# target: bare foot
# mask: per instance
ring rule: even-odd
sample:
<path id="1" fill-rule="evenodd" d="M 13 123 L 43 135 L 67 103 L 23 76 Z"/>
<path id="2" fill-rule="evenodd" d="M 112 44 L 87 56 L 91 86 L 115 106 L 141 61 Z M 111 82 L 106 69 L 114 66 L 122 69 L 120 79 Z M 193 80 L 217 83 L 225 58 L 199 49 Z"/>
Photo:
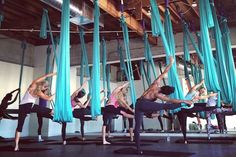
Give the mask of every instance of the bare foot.
<path id="1" fill-rule="evenodd" d="M 19 146 L 15 146 L 14 151 L 16 151 L 14 152 L 19 151 Z"/>
<path id="2" fill-rule="evenodd" d="M 51 110 L 50 115 L 53 116 L 54 114 L 54 110 Z"/>
<path id="3" fill-rule="evenodd" d="M 133 137 L 131 137 L 130 140 L 132 143 L 134 141 Z"/>
<path id="4" fill-rule="evenodd" d="M 103 140 L 103 145 L 108 145 L 112 143 L 105 141 L 104 142 Z"/>
<path id="5" fill-rule="evenodd" d="M 63 145 L 66 145 L 68 143 L 65 141 L 63 141 Z"/>

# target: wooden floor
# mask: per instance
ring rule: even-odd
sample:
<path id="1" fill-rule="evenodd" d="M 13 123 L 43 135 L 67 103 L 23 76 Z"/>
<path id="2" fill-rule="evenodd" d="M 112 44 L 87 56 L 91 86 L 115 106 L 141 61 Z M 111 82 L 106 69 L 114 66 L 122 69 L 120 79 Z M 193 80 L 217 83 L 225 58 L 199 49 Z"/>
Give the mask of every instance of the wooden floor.
<path id="1" fill-rule="evenodd" d="M 59 137 L 52 137 L 48 138 L 45 142 L 38 143 L 35 137 L 28 137 L 21 140 L 20 148 L 20 152 L 13 152 L 13 146 L 14 144 L 13 139 L 4 139 L 0 141 L 0 157 L 9 157 L 17 155 L 17 157 L 25 157 L 29 156 L 36 157 L 99 157 L 118 157 L 139 156 L 131 152 L 134 150 L 134 143 L 130 142 L 128 137 L 124 136 L 115 136 L 109 140 L 114 144 L 110 145 L 101 145 L 101 138 L 98 136 L 87 136 L 87 141 L 85 142 L 79 140 L 78 135 L 68 135 L 67 145 L 63 145 Z M 144 150 L 144 154 L 140 156 L 150 156 L 173 157 L 236 157 L 236 137 L 233 136 L 225 138 L 226 137 L 212 137 L 211 142 L 210 142 L 204 137 L 195 137 L 189 138 L 189 144 L 183 144 L 181 141 L 182 137 L 173 137 L 172 135 L 169 142 L 165 136 L 142 136 L 142 149 Z"/>

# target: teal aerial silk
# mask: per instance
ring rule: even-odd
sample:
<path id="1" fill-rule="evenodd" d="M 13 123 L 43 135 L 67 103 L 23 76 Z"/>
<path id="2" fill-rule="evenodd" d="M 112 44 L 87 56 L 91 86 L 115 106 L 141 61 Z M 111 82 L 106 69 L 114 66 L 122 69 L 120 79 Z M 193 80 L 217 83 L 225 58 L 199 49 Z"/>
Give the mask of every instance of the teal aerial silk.
<path id="1" fill-rule="evenodd" d="M 157 78 L 157 74 L 154 61 L 153 58 L 150 46 L 148 39 L 148 35 L 145 31 L 144 36 L 144 43 L 145 43 L 144 47 L 145 55 L 145 59 L 148 63 L 148 65 L 151 65 L 155 80 Z"/>
<path id="2" fill-rule="evenodd" d="M 93 44 L 93 60 L 92 79 L 92 87 L 93 85 L 92 92 L 91 109 L 91 113 L 92 117 L 94 117 L 100 115 L 101 115 L 100 98 L 100 46 L 99 27 L 99 19 L 100 13 L 98 4 L 98 0 L 94 0 L 94 25 Z"/>
<path id="3" fill-rule="evenodd" d="M 25 41 L 22 41 L 21 47 L 22 49 L 21 66 L 20 70 L 19 85 L 19 89 L 21 89 L 22 80 L 23 74 L 23 68 L 24 64 L 25 52 L 27 46 Z M 19 93 L 19 104 L 21 100 L 21 93 Z"/>
<path id="4" fill-rule="evenodd" d="M 223 48 L 225 56 L 225 60 L 226 68 L 229 78 L 229 80 L 232 92 L 232 104 L 233 111 L 236 111 L 236 79 L 235 66 L 233 57 L 232 52 L 231 44 L 230 33 L 227 23 L 227 20 L 224 18 L 222 18 L 221 21 L 221 30 L 222 34 Z"/>
<path id="5" fill-rule="evenodd" d="M 218 92 L 218 102 L 217 107 L 220 107 L 220 88 L 217 76 L 216 69 L 214 62 L 213 53 L 212 55 L 211 45 L 209 37 L 209 33 L 208 28 L 212 28 L 214 25 L 209 0 L 200 0 L 199 2 L 200 20 L 201 36 L 200 34 L 201 40 L 203 56 L 204 72 L 205 83 L 208 90 L 209 91 Z"/>
<path id="6" fill-rule="evenodd" d="M 73 117 L 72 114 L 71 102 L 70 97 L 70 20 L 69 22 L 70 16 L 70 10 L 69 8 L 70 0 L 63 0 L 62 9 L 61 22 L 61 26 L 60 41 L 58 61 L 57 71 L 56 92 L 55 104 L 54 117 L 54 121 L 65 122 L 71 122 Z"/>
<path id="7" fill-rule="evenodd" d="M 140 74 L 142 78 L 142 82 L 144 91 L 146 90 L 145 81 L 144 67 L 144 65 L 143 60 L 140 60 Z"/>
<path id="8" fill-rule="evenodd" d="M 107 77 L 106 79 L 107 74 L 106 71 L 107 67 L 106 69 L 107 63 L 107 55 L 106 46 L 106 42 L 104 38 L 102 38 L 102 67 L 103 81 L 103 90 L 106 90 L 107 88 L 107 83 L 106 85 Z M 107 97 L 107 93 L 103 93 L 106 94 L 103 96 Z M 104 102 L 104 106 L 106 103 L 107 102 Z"/>
<path id="9" fill-rule="evenodd" d="M 90 77 L 90 71 L 88 63 L 87 51 L 85 42 L 84 37 L 84 31 L 81 27 L 79 30 L 80 30 L 79 37 L 80 35 L 81 51 L 81 60 L 80 64 L 81 62 L 80 71 L 80 84 L 81 86 L 84 82 L 84 76 L 88 77 L 89 79 Z M 89 93 L 91 93 L 92 92 L 91 79 L 87 82 L 89 82 Z M 84 70 L 85 68 L 85 72 Z"/>
<path id="10" fill-rule="evenodd" d="M 50 36 L 52 44 L 53 52 L 54 52 L 54 56 L 56 60 L 56 64 L 58 64 L 58 59 L 56 51 L 56 44 L 54 40 L 51 27 L 50 22 L 50 20 L 48 14 L 48 10 L 44 9 L 43 8 L 43 13 L 41 21 L 40 34 L 39 33 L 40 38 L 45 39 L 47 39 L 47 30 L 48 32 L 47 27 L 49 30 Z"/>
<path id="11" fill-rule="evenodd" d="M 192 45 L 194 48 L 198 56 L 202 63 L 203 63 L 203 57 L 201 49 L 199 47 L 195 41 L 193 36 L 190 32 L 188 27 L 185 21 L 183 19 L 182 21 L 184 29 L 185 36 L 186 34 L 187 36 L 190 40 L 192 44 Z M 186 55 L 188 55 L 187 53 Z"/>
<path id="12" fill-rule="evenodd" d="M 184 28 L 183 36 L 183 40 L 184 54 L 184 68 L 185 80 L 186 78 L 189 84 L 191 89 L 191 83 L 189 75 L 188 67 L 187 66 L 187 62 L 190 62 L 190 56 L 188 43 L 188 39 L 187 32 L 185 30 Z"/>
<path id="13" fill-rule="evenodd" d="M 231 88 L 227 70 L 226 69 L 224 50 L 223 48 L 222 35 L 218 21 L 215 8 L 213 3 L 211 3 L 212 13 L 213 14 L 214 26 L 213 30 L 215 42 L 216 48 L 216 59 L 217 63 L 216 65 L 218 80 L 220 86 L 221 92 L 221 98 L 224 103 L 231 104 L 232 102 L 233 97 L 232 92 L 235 92 L 231 90 Z"/>
<path id="14" fill-rule="evenodd" d="M 106 67 L 106 77 L 107 81 L 106 79 L 107 87 L 107 98 L 109 98 L 111 93 L 110 80 L 110 66 L 109 63 Z"/>
<path id="15" fill-rule="evenodd" d="M 4 18 L 4 17 L 1 13 L 0 15 L 0 29 L 1 27 L 1 23 L 3 22 Z"/>
<path id="16" fill-rule="evenodd" d="M 43 39 L 47 39 L 47 18 L 48 12 L 45 8 L 43 11 L 42 19 L 41 20 L 41 24 L 39 37 Z"/>
<path id="17" fill-rule="evenodd" d="M 126 77 L 128 79 L 129 76 L 128 75 L 127 67 L 125 63 L 124 57 L 123 56 L 122 47 L 119 42 L 118 40 L 117 50 L 120 60 L 120 68 L 122 72 Z"/>
<path id="18" fill-rule="evenodd" d="M 128 78 L 127 78 L 129 81 L 131 97 L 131 101 L 134 105 L 136 102 L 136 95 L 134 83 L 133 71 L 132 68 L 130 52 L 129 44 L 129 40 L 128 29 L 126 24 L 124 15 L 122 13 L 121 18 L 121 26 L 122 26 L 124 42 L 126 55 L 128 72 Z"/>
<path id="19" fill-rule="evenodd" d="M 191 73 L 193 77 L 194 81 L 194 83 L 195 85 L 200 83 L 200 82 L 202 79 L 201 69 L 200 65 L 193 64 L 195 65 L 191 64 Z"/>
<path id="20" fill-rule="evenodd" d="M 161 74 L 163 73 L 162 69 L 162 65 L 161 62 L 158 62 L 159 69 Z M 165 79 L 163 79 L 163 84 L 166 85 Z"/>
<path id="21" fill-rule="evenodd" d="M 173 31 L 168 8 L 166 8 L 165 15 L 165 25 L 164 23 L 165 28 L 165 32 L 164 32 L 160 18 L 160 14 L 157 6 L 158 6 L 155 0 L 150 0 L 152 14 L 151 14 L 155 19 L 156 20 L 151 22 L 156 22 L 155 25 L 156 28 L 157 26 L 162 39 L 166 53 L 167 58 L 166 56 L 167 65 L 169 62 L 169 56 L 173 56 L 174 60 L 175 58 L 175 45 L 174 40 Z M 168 81 L 170 85 L 175 87 L 175 89 L 176 89 L 174 93 L 170 95 L 170 97 L 178 99 L 182 99 L 184 98 L 182 89 L 178 76 L 176 67 L 176 63 L 173 64 L 168 74 Z M 174 111 L 175 112 L 179 111 L 179 109 Z M 153 33 L 154 36 L 157 33 Z"/>
<path id="22" fill-rule="evenodd" d="M 50 62 L 51 50 L 50 46 L 47 47 L 47 51 L 46 54 L 47 52 L 46 56 L 47 55 L 46 59 L 46 63 L 45 74 L 48 74 L 50 71 Z"/>

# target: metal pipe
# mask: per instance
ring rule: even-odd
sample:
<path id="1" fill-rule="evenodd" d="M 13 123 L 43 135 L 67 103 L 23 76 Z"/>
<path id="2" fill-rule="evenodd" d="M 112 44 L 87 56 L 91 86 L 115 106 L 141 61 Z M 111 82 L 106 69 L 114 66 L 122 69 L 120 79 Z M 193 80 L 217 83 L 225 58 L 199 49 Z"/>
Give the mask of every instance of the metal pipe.
<path id="1" fill-rule="evenodd" d="M 12 28 L 7 29 L 3 28 L 1 29 L 0 30 L 0 31 L 4 31 L 19 32 L 40 32 L 40 30 L 38 29 L 24 29 L 18 28 L 14 29 L 16 28 L 10 29 Z M 105 33 L 103 34 L 108 33 L 123 33 L 123 31 L 121 30 L 119 31 L 100 31 L 100 33 Z M 93 34 L 93 31 L 83 31 L 87 34 Z M 52 30 L 53 33 L 60 33 L 60 31 L 58 30 Z M 70 31 L 71 34 L 79 33 L 79 31 Z M 131 31 L 130 29 L 129 33 L 137 33 L 137 31 Z M 149 32 L 150 34 L 151 30 L 145 32 Z M 49 32 L 48 30 L 47 32 Z"/>

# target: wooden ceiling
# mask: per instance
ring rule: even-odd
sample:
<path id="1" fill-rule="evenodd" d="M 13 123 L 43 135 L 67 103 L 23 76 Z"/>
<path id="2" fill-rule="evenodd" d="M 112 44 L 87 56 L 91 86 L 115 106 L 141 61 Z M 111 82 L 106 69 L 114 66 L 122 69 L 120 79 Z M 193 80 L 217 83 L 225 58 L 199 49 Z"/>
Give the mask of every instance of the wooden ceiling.
<path id="1" fill-rule="evenodd" d="M 50 39 L 44 40 L 39 38 L 39 33 L 42 14 L 44 8 L 48 10 L 49 15 L 52 28 L 53 31 L 59 31 L 52 34 L 59 35 L 60 28 L 58 26 L 61 20 L 61 12 L 58 10 L 46 4 L 39 0 L 0 0 L 1 4 L 0 8 L 1 12 L 4 16 L 4 19 L 1 25 L 0 34 L 19 40 L 24 40 L 34 45 L 46 45 L 50 43 Z M 143 30 L 143 21 L 144 21 L 146 30 L 150 31 L 151 29 L 150 17 L 148 13 L 150 7 L 149 0 L 124 0 L 124 8 L 128 26 L 130 30 L 130 38 L 135 38 L 139 37 L 142 38 Z M 120 0 L 99 0 L 99 5 L 101 9 L 101 14 L 104 19 L 104 27 L 100 27 L 101 34 L 107 40 L 117 39 L 117 35 L 122 38 L 121 28 L 119 23 L 120 9 Z M 193 0 L 169 0 L 169 5 L 174 31 L 173 33 L 182 32 L 181 20 L 178 11 L 181 11 L 185 19 L 189 24 L 191 29 L 195 30 L 199 30 L 199 14 L 198 7 L 192 7 Z M 236 17 L 236 4 L 235 0 L 215 0 L 215 5 L 218 11 L 219 12 L 228 18 L 229 24 L 231 26 L 236 26 L 236 21 L 234 17 Z M 92 25 L 83 26 L 87 32 L 85 36 L 86 42 L 92 41 Z M 165 0 L 157 0 L 162 18 L 164 17 L 165 5 Z M 79 38 L 78 33 L 71 33 L 71 44 L 79 43 Z M 74 32 L 78 31 L 78 27 L 74 24 L 71 23 L 71 31 Z M 83 0 L 90 7 L 93 8 L 92 0 Z M 71 0 L 71 3 L 75 5 L 82 2 L 82 0 Z M 156 39 L 150 36 L 149 38 L 152 44 L 156 44 Z M 196 0 L 197 4 L 198 0 Z"/>

